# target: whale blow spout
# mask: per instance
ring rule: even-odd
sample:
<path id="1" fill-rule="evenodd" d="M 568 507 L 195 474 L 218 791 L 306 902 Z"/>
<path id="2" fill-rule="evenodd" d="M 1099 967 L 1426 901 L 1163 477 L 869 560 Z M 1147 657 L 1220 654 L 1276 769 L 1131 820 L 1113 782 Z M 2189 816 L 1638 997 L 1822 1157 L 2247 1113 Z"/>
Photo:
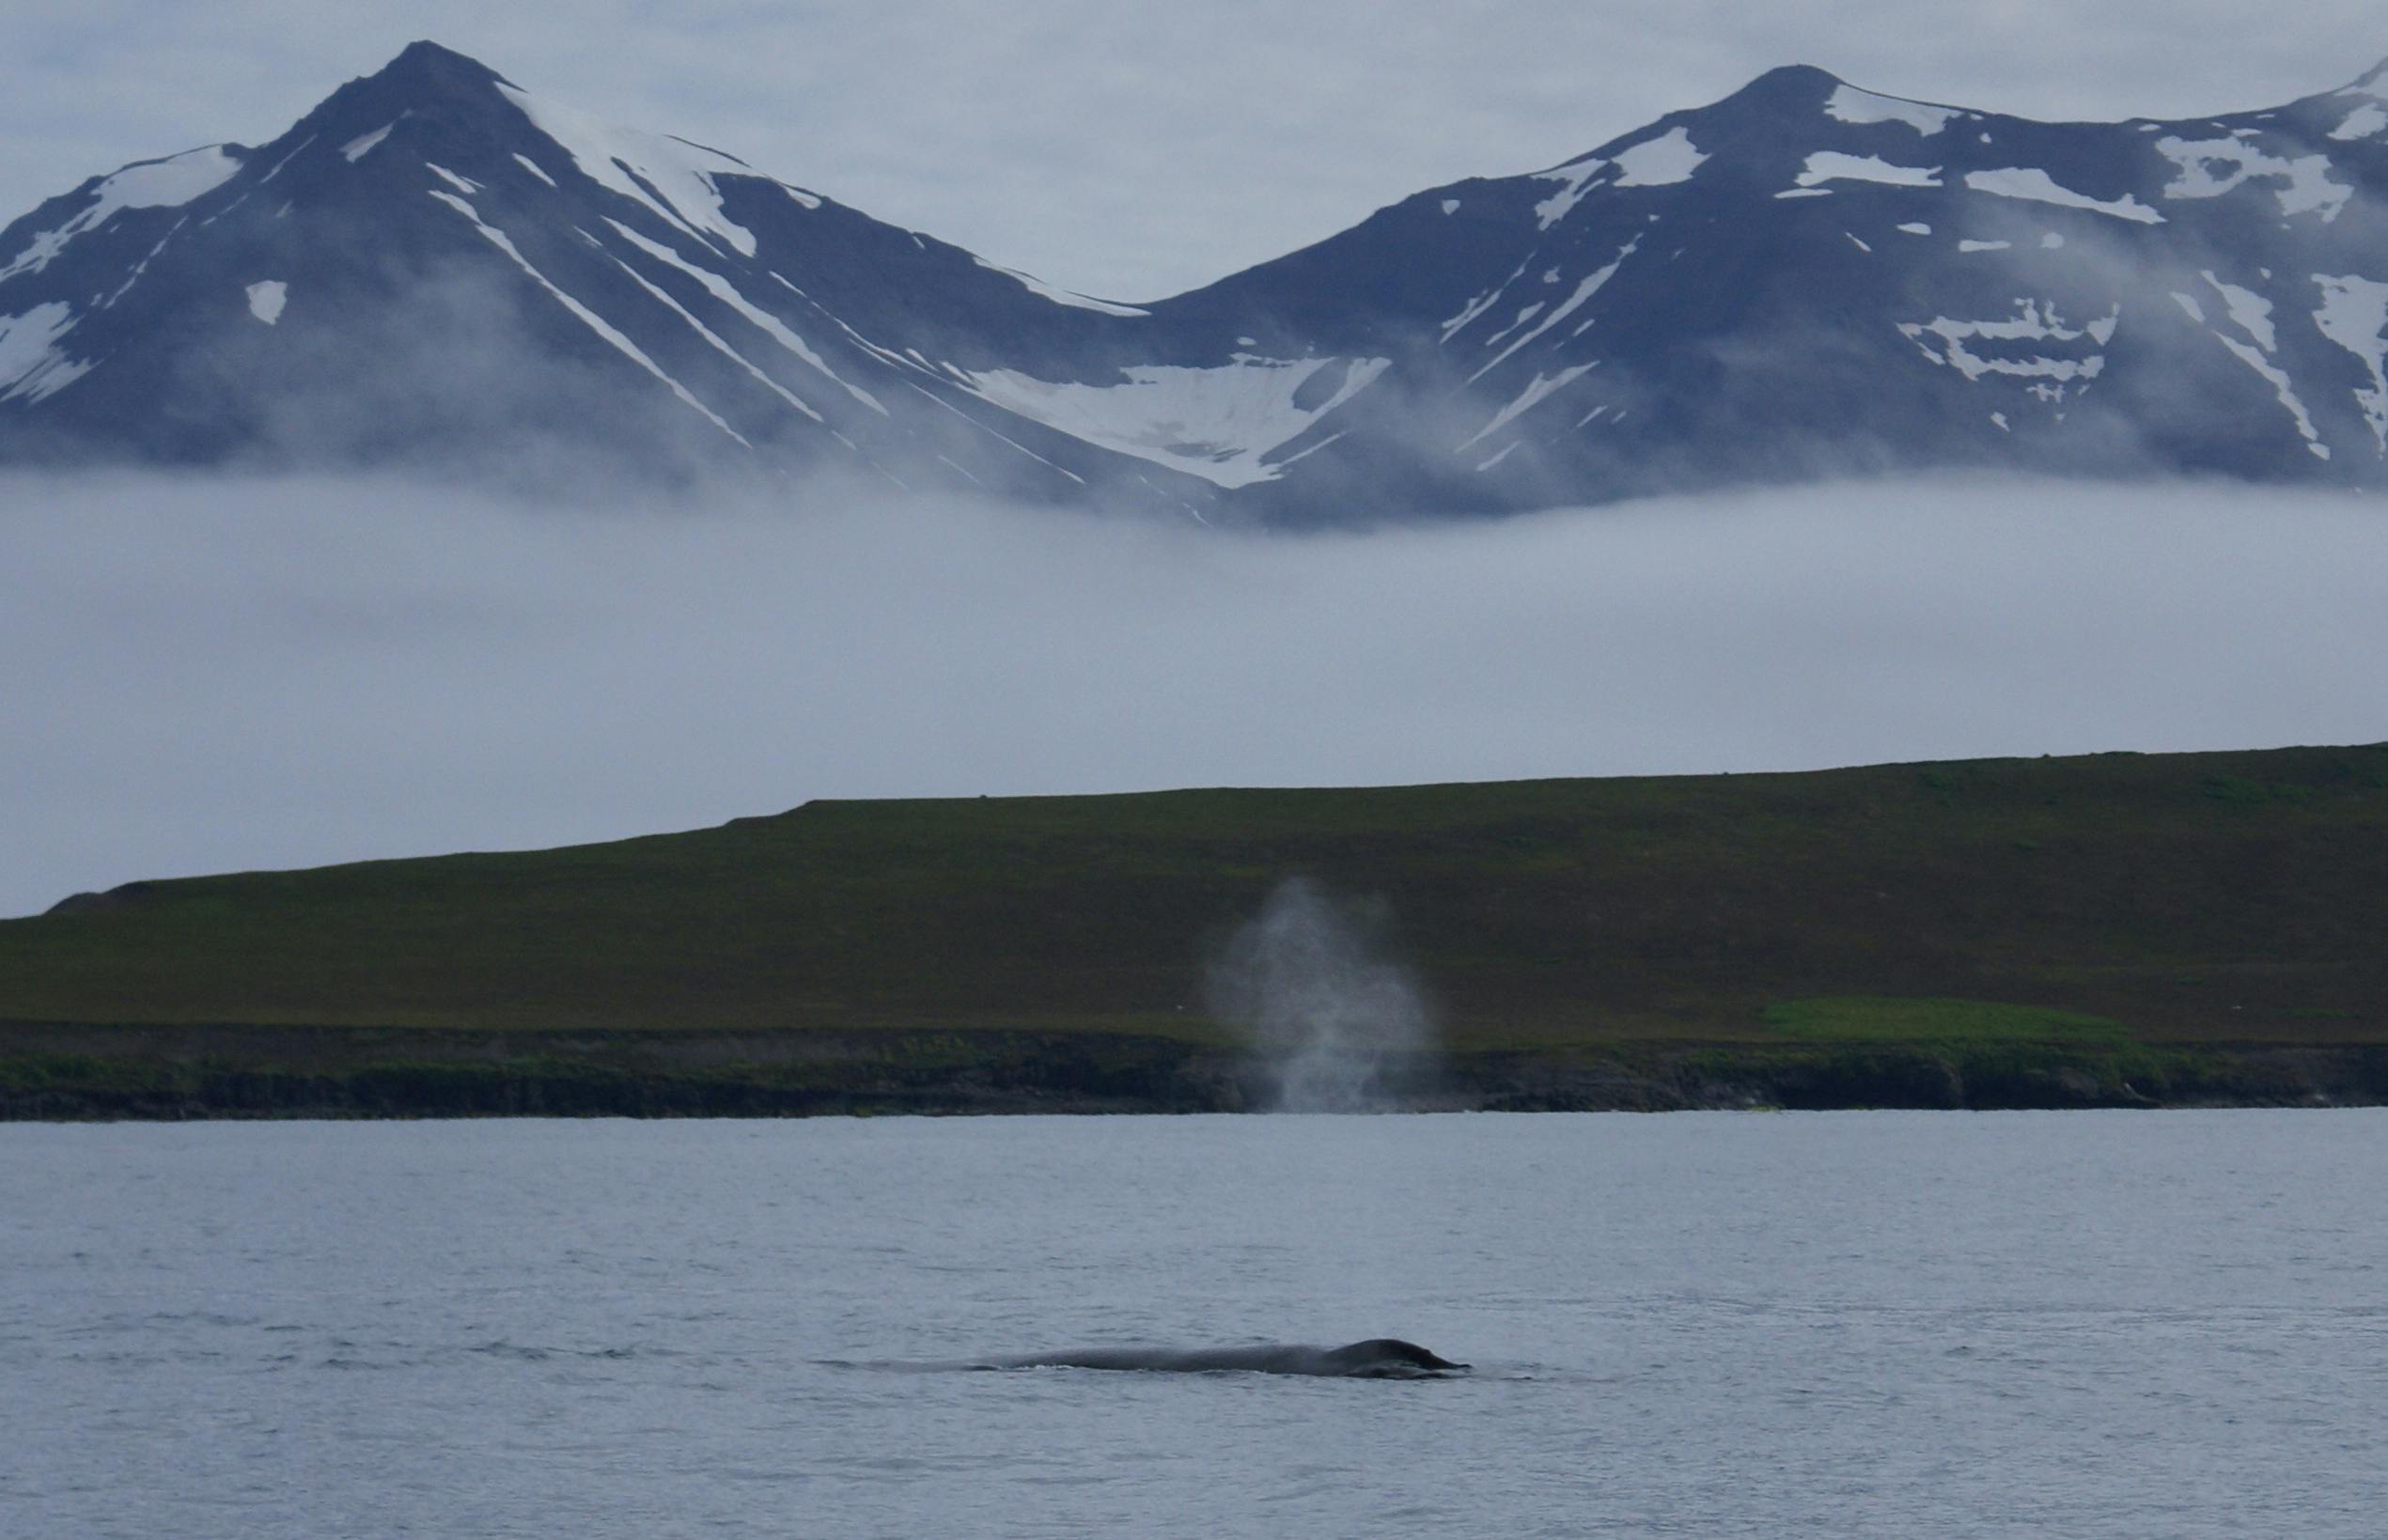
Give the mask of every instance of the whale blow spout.
<path id="1" fill-rule="evenodd" d="M 1472 1365 L 1448 1361 L 1417 1345 L 1398 1339 L 1371 1339 L 1331 1349 L 1301 1345 L 1278 1345 L 1197 1349 L 1157 1347 L 1093 1348 L 990 1360 L 973 1366 L 990 1369 L 1054 1367 L 1188 1373 L 1230 1371 L 1365 1378 L 1426 1378 L 1468 1373 Z"/>
<path id="2" fill-rule="evenodd" d="M 1294 1112 L 1357 1112 L 1399 1108 L 1437 1043 L 1434 1023 L 1418 986 L 1382 943 L 1390 915 L 1381 903 L 1347 903 L 1307 879 L 1294 876 L 1279 884 L 1257 915 L 1241 926 L 1209 971 L 1205 991 L 1212 1015 L 1247 1032 L 1257 1060 L 1275 1083 L 1274 1110 Z"/>

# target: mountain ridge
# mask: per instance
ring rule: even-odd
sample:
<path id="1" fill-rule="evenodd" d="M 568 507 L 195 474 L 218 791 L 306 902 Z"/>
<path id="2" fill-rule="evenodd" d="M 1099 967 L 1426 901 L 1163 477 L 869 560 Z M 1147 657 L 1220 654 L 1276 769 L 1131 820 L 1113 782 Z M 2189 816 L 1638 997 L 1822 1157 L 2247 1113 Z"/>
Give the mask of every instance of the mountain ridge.
<path id="1" fill-rule="evenodd" d="M 1069 293 L 679 137 L 614 128 L 428 39 L 348 84 L 265 146 L 211 145 L 89 179 L 0 229 L 0 465 L 385 466 L 537 485 L 623 476 L 674 483 L 838 470 L 916 487 L 1279 524 L 1473 515 L 1681 490 L 1893 471 L 2007 469 L 2090 475 L 2201 474 L 2363 488 L 2388 481 L 2388 263 L 2370 257 L 2388 175 L 2387 66 L 2278 108 L 2166 122 L 2052 124 L 1865 91 L 1812 64 L 1777 67 L 1716 102 L 1676 111 L 1544 170 L 1426 188 L 1321 241 L 1184 292 L 1135 305 Z"/>

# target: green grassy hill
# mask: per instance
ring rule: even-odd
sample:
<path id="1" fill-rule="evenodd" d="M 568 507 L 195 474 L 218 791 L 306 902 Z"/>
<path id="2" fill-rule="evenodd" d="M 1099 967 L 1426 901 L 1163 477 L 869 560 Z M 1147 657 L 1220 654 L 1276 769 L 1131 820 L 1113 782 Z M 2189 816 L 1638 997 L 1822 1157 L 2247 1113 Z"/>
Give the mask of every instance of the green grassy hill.
<path id="1" fill-rule="evenodd" d="M 1432 999 L 1449 1050 L 1432 1096 L 1451 1104 L 1522 1106 L 2349 1098 L 2388 1096 L 2388 746 L 1889 766 L 1799 774 L 1556 781 L 1374 789 L 1193 791 L 1106 797 L 822 802 L 716 829 L 535 853 L 467 855 L 137 884 L 0 926 L 0 1107 L 23 1115 L 258 1111 L 789 1111 L 861 1107 L 1237 1107 L 1256 1093 L 1234 1034 L 1204 1014 L 1202 974 L 1226 936 L 1289 874 L 1385 903 L 1393 945 Z"/>

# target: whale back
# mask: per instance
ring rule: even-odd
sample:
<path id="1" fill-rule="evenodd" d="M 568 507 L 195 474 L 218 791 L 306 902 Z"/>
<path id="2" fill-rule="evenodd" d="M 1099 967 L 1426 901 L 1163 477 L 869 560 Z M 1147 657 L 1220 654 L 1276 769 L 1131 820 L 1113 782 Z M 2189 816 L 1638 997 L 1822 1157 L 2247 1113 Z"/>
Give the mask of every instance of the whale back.
<path id="1" fill-rule="evenodd" d="M 1414 1344 L 1397 1339 L 1371 1339 L 1331 1349 L 1288 1345 L 1264 1345 L 1220 1348 L 1116 1347 L 1083 1349 L 985 1361 L 972 1366 L 992 1368 L 1063 1367 L 1091 1369 L 1178 1372 L 1244 1371 L 1273 1374 L 1376 1378 L 1426 1377 L 1468 1371 L 1470 1365 L 1450 1361 Z"/>
<path id="2" fill-rule="evenodd" d="M 1467 1371 L 1472 1366 L 1444 1359 L 1417 1345 L 1404 1340 L 1379 1338 L 1356 1343 L 1334 1350 L 1325 1356 L 1337 1365 L 1334 1372 L 1360 1377 L 1414 1377 Z"/>

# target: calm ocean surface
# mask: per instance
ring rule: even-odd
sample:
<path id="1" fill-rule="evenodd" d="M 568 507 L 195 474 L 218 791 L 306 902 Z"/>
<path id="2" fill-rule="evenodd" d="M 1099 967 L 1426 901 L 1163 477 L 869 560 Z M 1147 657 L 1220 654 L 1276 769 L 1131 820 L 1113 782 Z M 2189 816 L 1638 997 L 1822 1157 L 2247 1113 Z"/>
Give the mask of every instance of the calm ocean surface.
<path id="1" fill-rule="evenodd" d="M 0 1126 L 0 1532 L 14 1536 L 1415 1534 L 2380 1535 L 2388 1517 L 2388 1112 L 1905 1113 Z M 1461 1381 L 1388 1382 L 1057 1370 L 909 1372 L 894 1364 L 1111 1343 L 1338 1342 L 1403 1335 L 1478 1368 Z"/>

